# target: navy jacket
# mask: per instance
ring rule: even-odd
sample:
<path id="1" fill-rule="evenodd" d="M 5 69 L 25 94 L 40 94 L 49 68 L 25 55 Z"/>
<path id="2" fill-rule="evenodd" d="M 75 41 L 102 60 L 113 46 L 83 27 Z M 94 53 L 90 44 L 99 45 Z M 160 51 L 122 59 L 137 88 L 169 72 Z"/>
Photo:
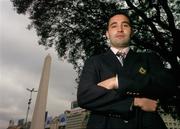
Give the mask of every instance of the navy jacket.
<path id="1" fill-rule="evenodd" d="M 90 117 L 88 123 L 87 128 L 92 129 L 134 129 L 138 128 L 147 129 L 166 129 L 165 125 L 160 117 L 157 112 L 145 112 L 140 109 L 136 107 L 132 108 L 133 100 L 135 96 L 141 97 L 145 97 L 153 99 L 158 99 L 162 98 L 167 97 L 173 93 L 175 82 L 172 75 L 163 67 L 162 63 L 159 58 L 155 54 L 149 53 L 136 53 L 130 50 L 125 58 L 123 68 L 121 65 L 115 54 L 110 50 L 105 53 L 97 56 L 92 57 L 85 62 L 83 70 L 80 78 L 80 82 L 78 87 L 77 98 L 79 106 L 86 109 L 91 111 Z M 115 76 L 118 75 L 119 89 L 108 90 L 104 88 L 96 85 L 100 82 L 111 77 Z"/>

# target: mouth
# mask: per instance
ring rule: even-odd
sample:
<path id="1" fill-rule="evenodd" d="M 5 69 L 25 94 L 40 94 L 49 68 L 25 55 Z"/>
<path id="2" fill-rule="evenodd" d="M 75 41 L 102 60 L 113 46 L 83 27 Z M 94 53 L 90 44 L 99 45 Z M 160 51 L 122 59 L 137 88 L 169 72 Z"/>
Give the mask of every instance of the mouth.
<path id="1" fill-rule="evenodd" d="M 117 35 L 114 37 L 121 39 L 125 37 L 125 35 Z"/>

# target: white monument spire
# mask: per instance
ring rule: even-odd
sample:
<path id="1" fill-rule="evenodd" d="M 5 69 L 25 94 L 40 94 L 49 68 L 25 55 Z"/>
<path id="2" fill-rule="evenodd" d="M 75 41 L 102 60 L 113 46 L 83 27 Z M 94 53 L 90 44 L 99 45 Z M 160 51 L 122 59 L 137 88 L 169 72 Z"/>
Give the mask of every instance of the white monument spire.
<path id="1" fill-rule="evenodd" d="M 50 72 L 51 58 L 50 54 L 48 54 L 45 58 L 44 64 L 43 68 L 40 82 L 37 96 L 34 110 L 32 120 L 30 129 L 44 129 L 45 121 L 46 104 L 47 102 L 48 88 Z"/>

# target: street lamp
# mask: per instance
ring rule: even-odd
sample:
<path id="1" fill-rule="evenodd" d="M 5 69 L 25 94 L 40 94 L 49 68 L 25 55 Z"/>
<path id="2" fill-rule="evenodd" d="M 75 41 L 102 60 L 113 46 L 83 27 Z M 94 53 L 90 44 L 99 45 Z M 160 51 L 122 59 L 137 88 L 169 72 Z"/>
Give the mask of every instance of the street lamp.
<path id="1" fill-rule="evenodd" d="M 26 115 L 25 124 L 26 129 L 27 129 L 27 124 L 28 116 L 30 108 L 30 106 L 32 98 L 32 92 L 39 92 L 37 91 L 33 88 L 32 89 L 26 88 L 26 91 L 27 89 L 30 93 L 30 97 L 28 102 L 28 106 Z"/>

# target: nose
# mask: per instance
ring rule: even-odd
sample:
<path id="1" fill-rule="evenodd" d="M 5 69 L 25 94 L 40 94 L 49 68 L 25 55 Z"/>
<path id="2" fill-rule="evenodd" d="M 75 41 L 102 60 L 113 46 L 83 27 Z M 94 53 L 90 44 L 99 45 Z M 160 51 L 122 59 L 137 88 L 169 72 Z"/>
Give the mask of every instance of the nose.
<path id="1" fill-rule="evenodd" d="M 119 32 L 123 32 L 124 31 L 123 26 L 124 25 L 120 25 L 119 24 L 118 29 Z"/>

